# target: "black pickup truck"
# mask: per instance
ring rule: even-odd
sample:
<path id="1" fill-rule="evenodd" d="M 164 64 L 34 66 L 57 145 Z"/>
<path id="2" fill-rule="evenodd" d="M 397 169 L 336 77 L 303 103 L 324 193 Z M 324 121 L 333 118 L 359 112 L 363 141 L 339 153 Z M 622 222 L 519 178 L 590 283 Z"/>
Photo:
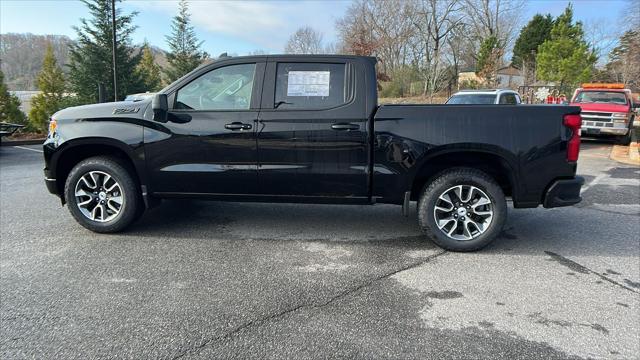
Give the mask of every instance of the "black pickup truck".
<path id="1" fill-rule="evenodd" d="M 192 71 L 148 100 L 97 104 L 63 109 L 52 116 L 49 135 L 44 145 L 45 179 L 48 190 L 65 202 L 74 218 L 83 226 L 95 232 L 115 232 L 123 229 L 164 198 L 190 198 L 239 201 L 362 204 L 384 203 L 401 205 L 403 214 L 408 214 L 410 201 L 417 200 L 418 223 L 436 244 L 449 250 L 468 251 L 482 248 L 499 234 L 507 216 L 506 197 L 511 198 L 515 208 L 568 206 L 579 202 L 582 178 L 575 176 L 580 142 L 580 108 L 567 106 L 491 105 L 377 105 L 376 59 L 356 56 L 284 56 L 226 57 Z"/>

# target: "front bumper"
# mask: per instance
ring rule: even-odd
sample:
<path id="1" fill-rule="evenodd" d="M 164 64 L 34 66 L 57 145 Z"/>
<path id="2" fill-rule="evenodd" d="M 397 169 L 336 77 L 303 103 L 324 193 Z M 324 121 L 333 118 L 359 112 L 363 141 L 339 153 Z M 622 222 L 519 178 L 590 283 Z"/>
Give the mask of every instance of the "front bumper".
<path id="1" fill-rule="evenodd" d="M 57 182 L 55 178 L 51 178 L 49 172 L 46 168 L 44 171 L 44 175 L 45 183 L 47 189 L 50 193 L 55 195 L 59 195 L 57 186 Z"/>
<path id="2" fill-rule="evenodd" d="M 629 131 L 629 127 L 621 128 L 598 127 L 591 127 L 583 126 L 581 129 L 581 133 L 584 135 L 600 135 L 598 134 L 607 135 L 617 135 L 622 136 L 626 135 Z"/>
<path id="3" fill-rule="evenodd" d="M 569 206 L 579 203 L 582 199 L 580 196 L 580 190 L 584 182 L 584 178 L 577 176 L 572 179 L 567 179 L 555 180 L 548 189 L 544 197 L 543 206 L 546 208 Z"/>

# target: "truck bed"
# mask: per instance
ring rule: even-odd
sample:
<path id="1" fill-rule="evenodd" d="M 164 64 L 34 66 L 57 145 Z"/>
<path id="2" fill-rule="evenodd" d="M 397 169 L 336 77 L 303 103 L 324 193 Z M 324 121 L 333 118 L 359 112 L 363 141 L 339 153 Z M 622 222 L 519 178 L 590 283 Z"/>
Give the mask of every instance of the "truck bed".
<path id="1" fill-rule="evenodd" d="M 566 148 L 570 132 L 563 125 L 563 115 L 580 113 L 580 107 L 551 105 L 384 105 L 379 107 L 374 117 L 373 176 L 373 196 L 384 198 L 396 197 L 406 185 L 400 178 L 407 178 L 413 179 L 424 163 L 436 157 L 445 162 L 463 155 L 464 151 L 481 152 L 498 156 L 511 169 L 514 202 L 517 207 L 533 207 L 541 203 L 541 194 L 554 179 L 575 176 L 576 163 L 566 162 Z M 394 174 L 405 174 L 399 177 Z"/>

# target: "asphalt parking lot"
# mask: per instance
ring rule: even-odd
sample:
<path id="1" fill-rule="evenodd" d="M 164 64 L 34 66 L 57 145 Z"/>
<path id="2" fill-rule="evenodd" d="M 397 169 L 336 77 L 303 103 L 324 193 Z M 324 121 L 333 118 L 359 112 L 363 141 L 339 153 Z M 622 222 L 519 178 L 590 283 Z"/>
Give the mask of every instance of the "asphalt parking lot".
<path id="1" fill-rule="evenodd" d="M 126 233 L 114 235 L 93 234 L 76 224 L 68 212 L 44 187 L 42 176 L 43 159 L 38 146 L 0 147 L 0 358 L 24 358 L 371 358 L 472 359 L 637 358 L 640 351 L 640 169 L 609 160 L 610 143 L 585 141 L 578 170 L 587 180 L 581 205 L 569 208 L 512 210 L 501 238 L 481 252 L 465 254 L 441 251 L 419 233 L 415 211 L 405 219 L 397 206 L 341 206 L 231 203 L 172 201 L 150 211 Z"/>

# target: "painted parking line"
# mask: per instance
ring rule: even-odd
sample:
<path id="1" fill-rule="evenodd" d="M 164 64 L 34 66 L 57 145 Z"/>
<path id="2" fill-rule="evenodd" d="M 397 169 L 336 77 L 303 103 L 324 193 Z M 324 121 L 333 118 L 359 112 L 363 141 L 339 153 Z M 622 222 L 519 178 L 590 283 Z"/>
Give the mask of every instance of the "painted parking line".
<path id="1" fill-rule="evenodd" d="M 611 169 L 611 167 L 609 167 L 605 169 L 599 174 L 589 183 L 586 184 L 582 186 L 580 193 L 582 194 L 583 193 L 591 187 L 600 183 L 603 179 L 608 177 L 608 174 L 605 173 Z"/>
<path id="2" fill-rule="evenodd" d="M 35 149 L 19 146 L 12 146 L 15 148 L 26 150 L 42 153 L 44 152 L 41 150 Z"/>

